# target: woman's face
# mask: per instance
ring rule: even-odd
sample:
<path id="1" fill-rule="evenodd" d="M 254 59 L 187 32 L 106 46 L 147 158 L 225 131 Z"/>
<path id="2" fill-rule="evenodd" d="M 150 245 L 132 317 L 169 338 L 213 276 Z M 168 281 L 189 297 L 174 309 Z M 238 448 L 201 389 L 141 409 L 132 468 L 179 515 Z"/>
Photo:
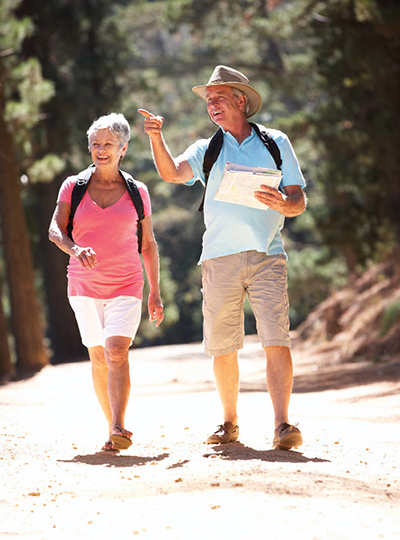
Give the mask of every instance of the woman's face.
<path id="1" fill-rule="evenodd" d="M 122 146 L 119 138 L 111 133 L 109 129 L 104 129 L 96 132 L 91 135 L 89 141 L 89 148 L 93 162 L 96 167 L 118 167 L 121 158 L 125 155 L 129 143 L 126 143 Z"/>

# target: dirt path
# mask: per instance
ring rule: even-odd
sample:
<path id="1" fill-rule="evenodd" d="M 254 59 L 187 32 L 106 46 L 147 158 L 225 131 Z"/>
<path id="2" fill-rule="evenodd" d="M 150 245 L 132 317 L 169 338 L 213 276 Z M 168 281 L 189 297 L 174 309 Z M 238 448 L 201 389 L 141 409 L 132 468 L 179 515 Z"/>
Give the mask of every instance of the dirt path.
<path id="1" fill-rule="evenodd" d="M 0 387 L 0 537 L 33 540 L 125 537 L 130 538 L 187 540 L 200 537 L 274 539 L 285 537 L 308 540 L 400 538 L 400 406 L 399 363 L 386 366 L 347 365 L 340 367 L 299 347 L 295 348 L 295 386 L 291 404 L 291 422 L 299 422 L 306 443 L 297 451 L 284 452 L 271 449 L 273 430 L 270 400 L 264 389 L 264 361 L 258 343 L 250 336 L 241 355 L 240 442 L 221 446 L 206 446 L 202 441 L 220 421 L 219 403 L 214 389 L 210 359 L 204 355 L 200 344 L 153 348 L 131 352 L 131 371 L 133 384 L 127 425 L 134 433 L 134 446 L 117 456 L 97 452 L 105 440 L 106 428 L 92 390 L 89 362 L 46 368 L 34 378 Z"/>

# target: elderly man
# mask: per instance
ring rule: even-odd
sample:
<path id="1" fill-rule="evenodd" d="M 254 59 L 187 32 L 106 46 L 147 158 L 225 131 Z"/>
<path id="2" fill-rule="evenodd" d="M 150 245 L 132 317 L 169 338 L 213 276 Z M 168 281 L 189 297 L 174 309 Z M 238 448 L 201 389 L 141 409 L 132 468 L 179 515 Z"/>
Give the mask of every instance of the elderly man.
<path id="1" fill-rule="evenodd" d="M 286 257 L 280 232 L 285 218 L 299 215 L 306 209 L 306 200 L 303 190 L 305 182 L 291 144 L 285 134 L 272 128 L 267 130 L 272 145 L 269 150 L 260 137 L 260 126 L 249 123 L 248 119 L 259 111 L 262 103 L 260 95 L 250 84 L 246 76 L 230 67 L 217 66 L 207 84 L 194 87 L 193 91 L 206 101 L 209 118 L 222 129 L 223 145 L 206 182 L 202 164 L 210 140 L 199 140 L 187 148 L 185 152 L 174 160 L 162 136 L 163 118 L 152 114 L 142 108 L 138 111 L 145 117 L 144 128 L 150 139 L 154 162 L 161 177 L 164 181 L 191 185 L 198 179 L 206 184 L 204 203 L 204 218 L 206 227 L 201 258 L 203 286 L 204 344 L 206 353 L 214 357 L 213 363 L 216 385 L 223 408 L 223 423 L 207 440 L 208 444 L 235 442 L 239 435 L 237 408 L 239 385 L 238 350 L 243 348 L 244 336 L 243 304 L 247 293 L 257 324 L 257 331 L 266 355 L 266 376 L 275 416 L 274 447 L 287 450 L 302 445 L 302 435 L 297 427 L 289 423 L 288 412 L 293 380 L 293 369 L 290 347 L 287 284 Z M 278 190 L 264 185 L 253 196 L 266 207 L 260 209 L 213 199 L 222 180 L 226 163 L 273 169 L 278 168 L 271 152 L 272 147 L 277 148 L 282 161 L 282 179 Z"/>

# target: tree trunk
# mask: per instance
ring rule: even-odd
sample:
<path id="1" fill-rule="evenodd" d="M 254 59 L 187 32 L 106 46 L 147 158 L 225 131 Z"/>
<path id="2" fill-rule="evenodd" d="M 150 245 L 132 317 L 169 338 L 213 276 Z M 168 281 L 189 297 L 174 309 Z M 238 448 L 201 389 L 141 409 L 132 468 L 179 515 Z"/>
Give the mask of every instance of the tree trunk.
<path id="1" fill-rule="evenodd" d="M 0 211 L 4 251 L 10 295 L 10 299 L 12 318 L 12 330 L 15 341 L 17 373 L 23 375 L 37 371 L 48 363 L 48 357 L 43 344 L 43 333 L 39 308 L 34 285 L 34 270 L 31 249 L 23 207 L 21 202 L 18 169 L 16 164 L 13 140 L 4 120 L 4 108 L 5 100 L 2 86 L 0 84 Z"/>
<path id="2" fill-rule="evenodd" d="M 2 300 L 1 280 L 0 282 L 0 384 L 4 381 L 10 378 L 12 374 L 12 367 L 11 358 L 8 341 L 8 335 L 7 322 L 4 314 Z"/>

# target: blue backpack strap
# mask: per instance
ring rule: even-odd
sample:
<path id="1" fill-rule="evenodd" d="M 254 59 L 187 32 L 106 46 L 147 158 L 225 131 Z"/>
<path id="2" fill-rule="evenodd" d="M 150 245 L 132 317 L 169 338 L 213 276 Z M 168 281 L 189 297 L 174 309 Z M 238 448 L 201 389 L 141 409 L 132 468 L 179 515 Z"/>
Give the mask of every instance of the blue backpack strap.
<path id="1" fill-rule="evenodd" d="M 121 170 L 119 172 L 123 177 L 125 181 L 128 192 L 131 198 L 137 212 L 138 218 L 137 226 L 138 246 L 138 250 L 141 254 L 142 240 L 142 226 L 141 221 L 145 218 L 143 201 L 138 188 L 132 176 L 125 172 Z"/>
<path id="2" fill-rule="evenodd" d="M 73 240 L 72 234 L 73 224 L 73 220 L 76 210 L 80 203 L 87 189 L 88 185 L 90 179 L 94 169 L 94 165 L 90 165 L 88 168 L 80 172 L 76 177 L 76 182 L 72 191 L 71 200 L 71 210 L 69 218 L 69 222 L 67 226 L 67 233 L 69 238 Z"/>

